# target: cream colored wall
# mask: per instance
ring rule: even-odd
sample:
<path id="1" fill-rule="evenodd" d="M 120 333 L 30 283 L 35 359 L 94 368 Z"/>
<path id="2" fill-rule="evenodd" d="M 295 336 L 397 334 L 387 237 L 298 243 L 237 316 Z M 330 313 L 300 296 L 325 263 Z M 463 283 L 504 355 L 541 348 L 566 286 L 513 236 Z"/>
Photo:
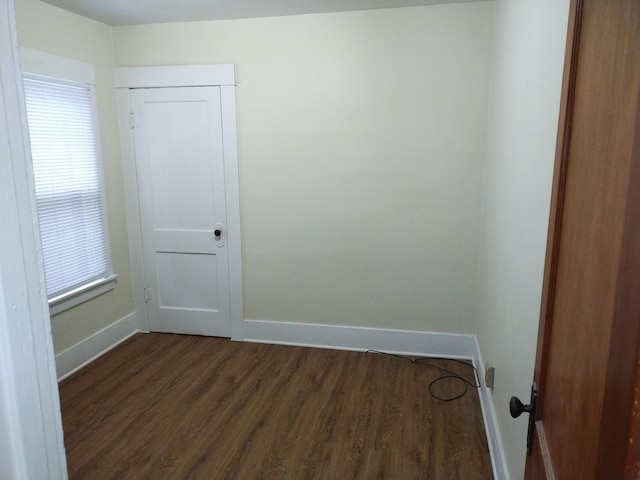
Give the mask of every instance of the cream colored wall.
<path id="1" fill-rule="evenodd" d="M 477 260 L 480 230 L 480 208 L 493 24 L 493 1 L 454 5 L 224 21 L 163 24 L 115 28 L 113 34 L 116 66 L 235 63 L 236 67 L 243 254 L 245 318 L 461 333 L 474 333 L 477 292 Z"/>
<path id="2" fill-rule="evenodd" d="M 568 15 L 569 0 L 540 0 L 533 2 L 514 0 L 498 0 L 496 6 L 495 64 L 492 85 L 492 99 L 488 143 L 484 242 L 480 253 L 481 271 L 478 340 L 484 360 L 493 362 L 496 368 L 493 398 L 507 463 L 511 478 L 522 478 L 526 455 L 527 414 L 513 420 L 508 413 L 509 398 L 514 394 L 524 401 L 529 399 L 535 358 L 551 191 Z"/>
<path id="3" fill-rule="evenodd" d="M 96 93 L 97 97 L 103 165 L 113 268 L 119 276 L 115 290 L 56 316 L 52 318 L 52 330 L 56 352 L 62 351 L 132 312 L 133 306 L 124 201 L 123 184 L 112 69 L 111 28 L 105 25 L 67 12 L 36 0 L 15 0 L 20 45 L 27 47 L 87 62 L 94 65 L 97 83 Z"/>

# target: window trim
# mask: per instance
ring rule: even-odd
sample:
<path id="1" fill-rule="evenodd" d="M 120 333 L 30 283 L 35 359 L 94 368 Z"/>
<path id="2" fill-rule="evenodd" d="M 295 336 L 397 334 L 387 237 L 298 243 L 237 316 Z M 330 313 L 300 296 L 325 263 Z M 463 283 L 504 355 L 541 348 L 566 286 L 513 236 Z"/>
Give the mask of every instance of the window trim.
<path id="1" fill-rule="evenodd" d="M 109 291 L 113 289 L 117 279 L 118 275 L 112 273 L 104 278 L 92 281 L 84 285 L 60 295 L 53 297 L 48 300 L 50 311 L 50 315 L 55 315 Z"/>
<path id="2" fill-rule="evenodd" d="M 91 281 L 72 290 L 48 299 L 50 313 L 51 317 L 114 289 L 118 275 L 113 272 L 110 237 L 108 225 L 108 215 L 105 196 L 104 179 L 96 94 L 96 83 L 93 65 L 80 61 L 27 48 L 20 48 L 23 77 L 45 80 L 49 79 L 63 84 L 82 84 L 90 88 L 91 94 L 93 124 L 95 131 L 96 155 L 100 188 L 107 261 L 107 276 Z"/>

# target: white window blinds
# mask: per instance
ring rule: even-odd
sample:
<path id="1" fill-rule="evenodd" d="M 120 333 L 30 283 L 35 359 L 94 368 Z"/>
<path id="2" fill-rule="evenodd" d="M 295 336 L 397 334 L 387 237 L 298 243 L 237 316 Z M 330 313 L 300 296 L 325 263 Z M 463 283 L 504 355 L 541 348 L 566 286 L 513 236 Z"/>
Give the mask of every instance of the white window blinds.
<path id="1" fill-rule="evenodd" d="M 36 196 L 48 295 L 51 299 L 108 276 L 110 267 L 106 245 L 100 173 L 98 163 L 92 92 L 90 86 L 46 79 L 24 77 L 24 83 L 28 122 L 32 153 Z"/>

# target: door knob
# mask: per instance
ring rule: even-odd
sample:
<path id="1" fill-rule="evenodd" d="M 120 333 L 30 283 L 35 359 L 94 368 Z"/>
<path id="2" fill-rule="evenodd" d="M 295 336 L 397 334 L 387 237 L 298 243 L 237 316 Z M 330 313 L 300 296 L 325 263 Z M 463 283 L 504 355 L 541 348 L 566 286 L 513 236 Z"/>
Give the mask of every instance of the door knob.
<path id="1" fill-rule="evenodd" d="M 513 418 L 517 418 L 524 412 L 529 413 L 528 429 L 527 434 L 527 454 L 530 455 L 533 447 L 533 438 L 535 426 L 535 417 L 538 393 L 536 383 L 534 382 L 531 389 L 531 400 L 529 405 L 525 405 L 515 396 L 511 397 L 509 405 L 510 414 Z"/>
<path id="2" fill-rule="evenodd" d="M 533 410 L 533 405 L 524 405 L 518 397 L 512 396 L 510 400 L 509 406 L 511 417 L 515 418 L 519 417 L 523 412 L 531 413 Z"/>
<path id="3" fill-rule="evenodd" d="M 219 229 L 215 229 L 217 230 L 214 230 L 214 236 L 216 237 L 220 237 L 222 233 L 223 232 Z"/>

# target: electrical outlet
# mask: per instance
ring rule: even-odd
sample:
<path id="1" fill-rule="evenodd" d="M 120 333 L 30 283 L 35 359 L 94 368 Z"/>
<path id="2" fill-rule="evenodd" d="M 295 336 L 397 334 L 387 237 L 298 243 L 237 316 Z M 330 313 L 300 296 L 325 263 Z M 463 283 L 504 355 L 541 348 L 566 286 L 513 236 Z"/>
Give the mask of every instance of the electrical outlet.
<path id="1" fill-rule="evenodd" d="M 487 363 L 485 369 L 485 385 L 489 388 L 493 388 L 494 386 L 495 374 L 495 368 L 493 364 L 491 363 Z"/>

